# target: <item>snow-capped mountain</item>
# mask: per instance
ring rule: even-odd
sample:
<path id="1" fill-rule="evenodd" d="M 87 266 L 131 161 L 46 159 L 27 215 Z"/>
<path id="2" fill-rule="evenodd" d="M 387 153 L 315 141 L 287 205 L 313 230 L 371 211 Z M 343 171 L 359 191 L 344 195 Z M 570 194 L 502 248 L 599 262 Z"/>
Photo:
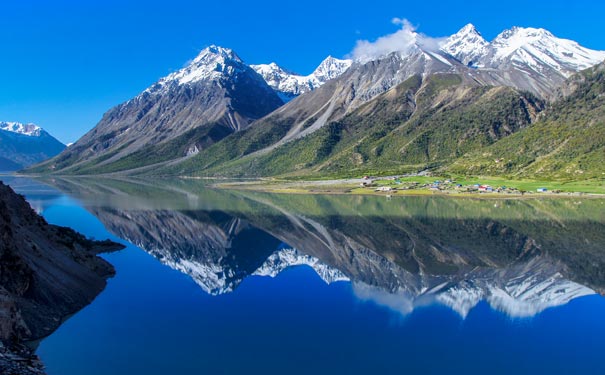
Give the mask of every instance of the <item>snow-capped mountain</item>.
<path id="1" fill-rule="evenodd" d="M 605 51 L 597 51 L 584 48 L 574 41 L 558 38 L 548 31 L 543 29 L 513 27 L 512 29 L 506 30 L 500 34 L 491 42 L 489 51 L 482 60 L 486 67 L 501 68 L 507 64 L 511 64 L 517 67 L 524 68 L 529 67 L 538 73 L 542 73 L 547 66 L 567 77 L 572 74 L 595 65 L 605 60 Z"/>
<path id="2" fill-rule="evenodd" d="M 464 64 L 468 66 L 475 66 L 488 52 L 489 44 L 476 29 L 474 25 L 468 24 L 455 34 L 451 36 L 442 44 L 441 49 L 443 51 L 457 59 Z"/>
<path id="3" fill-rule="evenodd" d="M 397 51 L 365 48 L 345 72 L 297 101 L 286 105 L 259 121 L 258 126 L 279 122 L 288 125 L 288 132 L 273 144 L 255 152 L 253 156 L 269 152 L 285 143 L 305 137 L 333 121 L 338 121 L 364 104 L 416 75 L 424 80 L 436 74 L 456 75 L 464 86 L 506 86 L 532 93 L 544 99 L 553 98 L 568 76 L 605 59 L 605 51 L 595 51 L 584 48 L 573 42 L 555 37 L 545 30 L 516 28 L 503 32 L 491 43 L 487 42 L 473 25 L 469 24 L 453 35 L 443 40 L 435 41 L 412 30 L 407 29 Z"/>
<path id="4" fill-rule="evenodd" d="M 38 126 L 32 123 L 25 124 L 17 122 L 0 122 L 0 130 L 8 131 L 19 134 L 29 136 L 40 136 L 42 129 Z"/>
<path id="5" fill-rule="evenodd" d="M 213 81 L 220 83 L 223 79 L 232 77 L 237 73 L 245 72 L 247 67 L 237 54 L 233 50 L 214 45 L 211 45 L 200 52 L 198 56 L 185 67 L 161 79 L 154 85 L 144 92 L 156 93 L 159 89 L 169 87 L 174 84 L 179 85 L 183 85 L 192 84 L 201 81 Z"/>
<path id="6" fill-rule="evenodd" d="M 265 80 L 278 94 L 282 99 L 286 102 L 301 94 L 311 91 L 319 87 L 329 80 L 336 78 L 346 71 L 353 62 L 350 60 L 341 60 L 329 56 L 310 74 L 305 76 L 294 73 L 282 68 L 275 63 L 254 65 L 250 66 L 262 76 Z"/>
<path id="7" fill-rule="evenodd" d="M 0 171 L 11 171 L 18 170 L 37 163 L 55 156 L 67 147 L 40 127 L 32 123 L 26 124 L 15 122 L 0 122 Z"/>
<path id="8" fill-rule="evenodd" d="M 605 51 L 597 51 L 584 48 L 574 41 L 558 38 L 548 31 L 543 29 L 514 27 L 501 33 L 489 44 L 471 23 L 445 40 L 441 45 L 441 52 L 452 56 L 465 65 L 486 73 L 495 81 L 485 83 L 510 86 L 531 91 L 542 96 L 550 97 L 564 80 L 573 74 L 597 64 L 605 60 Z"/>
<path id="9" fill-rule="evenodd" d="M 157 155 L 157 159 L 144 158 L 134 164 L 157 163 L 178 158 L 189 157 L 234 132 L 244 129 L 253 121 L 271 112 L 283 104 L 272 88 L 268 86 L 262 77 L 249 67 L 230 49 L 213 45 L 204 49 L 187 66 L 161 79 L 134 98 L 109 110 L 94 128 L 66 150 L 60 157 L 50 163 L 47 168 L 55 170 L 67 167 L 74 168 L 79 163 L 112 169 L 108 165 L 134 153 L 149 153 Z M 164 146 L 165 152 L 149 151 Z M 178 147 L 166 146 L 170 142 Z"/>
<path id="10" fill-rule="evenodd" d="M 332 79 L 336 78 L 346 71 L 352 64 L 352 60 L 346 59 L 337 59 L 329 55 L 314 71 L 312 74 L 317 80 L 319 82 L 324 83 Z"/>
<path id="11" fill-rule="evenodd" d="M 556 37 L 546 30 L 516 27 L 503 32 L 491 42 L 486 41 L 475 27 L 469 24 L 447 39 L 435 40 L 409 29 L 398 50 L 368 50 L 366 54 L 355 55 L 357 61 L 339 60 L 328 56 L 312 74 L 305 76 L 295 74 L 274 64 L 248 66 L 232 50 L 216 46 L 207 47 L 186 67 L 163 78 L 131 100 L 108 111 L 97 126 L 64 152 L 62 156 L 40 167 L 36 172 L 88 174 L 134 170 L 143 174 L 149 167 L 175 166 L 186 174 L 188 160 L 230 134 L 247 128 L 254 121 L 256 127 L 272 134 L 259 136 L 263 131 L 251 131 L 242 136 L 261 137 L 242 142 L 242 149 L 234 152 L 233 157 L 252 156 L 250 161 L 260 155 L 267 154 L 288 142 L 306 137 L 331 122 L 338 121 L 367 103 L 412 78 L 421 78 L 419 90 L 437 74 L 446 74 L 460 81 L 461 95 L 465 95 L 464 88 L 483 86 L 506 86 L 533 93 L 541 99 L 555 98 L 558 89 L 571 74 L 605 60 L 605 51 L 592 51 L 574 42 Z M 307 93 L 295 101 L 284 103 L 302 93 Z M 537 111 L 530 110 L 528 118 L 533 119 Z M 208 164 L 218 166 L 219 161 Z"/>

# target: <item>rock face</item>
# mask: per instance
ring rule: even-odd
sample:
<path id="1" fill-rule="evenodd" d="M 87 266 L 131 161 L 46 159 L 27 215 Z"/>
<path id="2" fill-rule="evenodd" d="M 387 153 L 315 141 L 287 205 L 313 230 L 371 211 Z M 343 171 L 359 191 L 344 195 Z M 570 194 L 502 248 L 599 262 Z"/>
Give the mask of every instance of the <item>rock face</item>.
<path id="1" fill-rule="evenodd" d="M 68 228 L 50 225 L 40 216 L 35 213 L 23 197 L 13 192 L 11 188 L 0 182 L 0 340 L 7 349 L 0 356 L 0 372 L 5 373 L 11 368 L 3 360 L 13 358 L 15 348 L 26 356 L 31 353 L 19 345 L 26 342 L 40 339 L 55 331 L 64 319 L 90 303 L 105 287 L 107 279 L 114 274 L 113 266 L 97 256 L 97 253 L 122 249 L 122 245 L 108 241 L 103 242 L 88 240 L 82 235 Z"/>
<path id="2" fill-rule="evenodd" d="M 0 171 L 12 171 L 21 169 L 40 162 L 55 156 L 65 149 L 66 146 L 38 126 L 33 124 L 24 124 L 16 122 L 0 122 Z"/>
<path id="3" fill-rule="evenodd" d="M 108 111 L 94 128 L 58 157 L 45 164 L 43 169 L 58 170 L 65 169 L 82 173 L 93 166 L 96 170 L 119 160 L 129 165 L 106 167 L 105 171 L 112 171 L 130 167 L 137 167 L 190 156 L 230 134 L 245 128 L 253 121 L 271 112 L 283 104 L 276 94 L 256 72 L 245 64 L 232 50 L 216 46 L 210 46 L 202 51 L 188 66 L 163 78 L 134 98 Z"/>

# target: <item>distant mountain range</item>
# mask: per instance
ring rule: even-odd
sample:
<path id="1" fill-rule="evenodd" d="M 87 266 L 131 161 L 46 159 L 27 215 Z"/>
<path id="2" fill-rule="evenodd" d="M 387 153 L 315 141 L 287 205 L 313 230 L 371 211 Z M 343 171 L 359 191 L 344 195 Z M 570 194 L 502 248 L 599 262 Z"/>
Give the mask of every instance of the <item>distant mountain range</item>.
<path id="1" fill-rule="evenodd" d="M 65 149 L 66 146 L 35 124 L 24 124 L 17 122 L 0 122 L 0 171 L 15 171 L 40 162 L 55 156 Z"/>
<path id="2" fill-rule="evenodd" d="M 602 168 L 591 157 L 577 168 L 578 173 L 562 173 L 560 163 L 549 164 L 545 169 L 528 165 L 542 159 L 542 154 L 569 142 L 570 132 L 556 132 L 547 151 L 537 144 L 523 148 L 518 144 L 503 146 L 513 154 L 534 155 L 522 163 L 505 162 L 509 169 L 472 166 L 484 149 L 518 139 L 510 136 L 542 125 L 551 111 L 564 113 L 578 106 L 577 101 L 591 101 L 590 105 L 598 107 L 603 97 L 598 75 L 585 70 L 605 61 L 605 51 L 589 50 L 572 41 L 558 38 L 543 29 L 513 27 L 488 43 L 470 23 L 454 35 L 437 42 L 410 30 L 407 48 L 378 56 L 362 56 L 353 61 L 328 58 L 309 76 L 300 76 L 273 64 L 248 66 L 231 50 L 215 46 L 205 49 L 190 65 L 162 79 L 135 98 L 109 111 L 97 126 L 62 154 L 31 171 L 71 174 L 125 173 L 132 174 L 247 176 L 291 175 L 314 176 L 415 171 L 430 169 L 454 170 L 462 174 L 482 170 L 500 174 L 527 175 L 547 170 L 546 177 L 579 178 L 597 175 Z M 592 111 L 592 133 L 602 134 L 603 117 Z M 603 154 L 603 143 L 592 142 L 591 156 Z M 577 93 L 585 85 L 591 86 L 590 98 Z M 588 132 L 573 133 L 580 144 Z M 551 115 L 548 129 L 560 125 Z M 505 160 L 508 156 L 504 153 L 494 159 Z"/>

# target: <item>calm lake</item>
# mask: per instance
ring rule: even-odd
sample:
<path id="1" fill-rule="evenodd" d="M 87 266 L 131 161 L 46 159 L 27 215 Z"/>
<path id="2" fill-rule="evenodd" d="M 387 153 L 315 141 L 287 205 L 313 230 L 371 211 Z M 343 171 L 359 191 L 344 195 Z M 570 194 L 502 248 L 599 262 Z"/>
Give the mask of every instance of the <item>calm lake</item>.
<path id="1" fill-rule="evenodd" d="M 271 194 L 210 189 L 196 181 L 126 181 L 103 179 L 57 179 L 41 182 L 22 179 L 5 179 L 51 223 L 68 226 L 97 239 L 109 238 L 128 245 L 124 251 L 103 255 L 118 271 L 95 301 L 66 321 L 58 330 L 41 342 L 37 351 L 50 375 L 193 374 L 605 374 L 605 300 L 599 293 L 605 292 L 605 199 L 547 199 L 501 200 L 455 199 L 444 197 L 380 197 Z"/>

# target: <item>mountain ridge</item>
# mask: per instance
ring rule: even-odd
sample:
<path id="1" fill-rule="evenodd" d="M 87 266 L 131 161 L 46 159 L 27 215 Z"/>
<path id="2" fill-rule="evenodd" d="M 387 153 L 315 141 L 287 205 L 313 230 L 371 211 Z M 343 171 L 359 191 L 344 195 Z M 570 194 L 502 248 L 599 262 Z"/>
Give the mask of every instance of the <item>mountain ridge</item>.
<path id="1" fill-rule="evenodd" d="M 432 86 L 433 105 L 444 110 L 436 111 L 428 107 L 422 108 L 411 127 L 431 122 L 453 136 L 462 136 L 452 126 L 468 126 L 447 117 L 447 109 L 462 98 L 456 98 L 444 82 L 453 78 L 460 88 L 456 95 L 473 95 L 464 87 L 507 88 L 511 94 L 506 98 L 498 94 L 503 90 L 494 90 L 487 96 L 513 103 L 511 95 L 519 95 L 523 103 L 533 103 L 526 107 L 526 118 L 521 126 L 510 126 L 511 116 L 518 116 L 516 103 L 507 109 L 504 102 L 488 105 L 494 112 L 488 116 L 477 112 L 480 103 L 468 103 L 467 108 L 458 110 L 457 117 L 479 116 L 500 129 L 506 129 L 505 137 L 530 124 L 545 105 L 539 101 L 547 101 L 556 96 L 559 88 L 571 74 L 605 56 L 605 52 L 589 50 L 572 41 L 558 38 L 544 29 L 514 27 L 501 33 L 491 42 L 486 41 L 473 25 L 469 24 L 453 35 L 437 44 L 412 30 L 405 51 L 395 51 L 368 61 L 351 61 L 327 58 L 313 74 L 332 79 L 307 87 L 307 91 L 283 105 L 277 94 L 283 97 L 281 83 L 288 79 L 298 84 L 296 76 L 274 64 L 255 66 L 265 77 L 247 65 L 231 50 L 216 46 L 208 47 L 186 67 L 162 79 L 124 106 L 142 101 L 146 107 L 149 96 L 176 102 L 177 107 L 191 98 L 216 98 L 237 73 L 246 72 L 263 92 L 273 91 L 273 106 L 254 116 L 243 116 L 236 111 L 224 116 L 221 108 L 230 107 L 222 101 L 200 104 L 206 111 L 188 112 L 191 121 L 201 118 L 217 120 L 205 125 L 185 125 L 179 116 L 165 108 L 146 120 L 148 126 L 132 130 L 136 134 L 147 132 L 141 139 L 125 133 L 131 130 L 131 126 L 114 127 L 110 134 L 97 131 L 113 119 L 105 119 L 60 157 L 32 171 L 58 171 L 69 174 L 126 173 L 131 169 L 135 173 L 185 174 L 214 173 L 236 176 L 242 172 L 231 172 L 229 164 L 246 165 L 239 158 L 252 162 L 273 155 L 274 151 L 333 130 L 335 125 L 352 116 L 364 118 L 364 105 L 373 106 L 400 85 L 417 76 L 421 76 L 421 87 L 447 77 L 443 82 Z M 406 164 L 424 164 L 424 168 L 441 164 L 428 151 L 427 146 L 419 144 Z M 128 116 L 146 116 L 148 108 L 132 111 L 119 106 L 110 112 L 117 123 L 128 122 Z M 172 90 L 185 90 L 199 82 L 210 82 L 203 92 L 184 93 L 187 98 L 166 94 Z M 257 169 L 252 165 L 244 168 L 248 176 L 275 175 L 271 168 Z M 256 95 L 244 95 L 239 104 L 256 108 L 263 100 Z M 444 149 L 454 158 L 473 150 L 448 146 Z M 488 141 L 475 143 L 478 150 L 498 139 L 498 130 L 494 127 Z M 398 118 L 398 106 L 393 104 L 383 117 Z M 388 133 L 394 131 L 393 126 L 369 121 Z M 297 162 L 294 166 L 312 167 L 321 160 Z M 146 134 L 154 128 L 166 128 L 156 138 Z M 409 161 L 419 159 L 412 155 L 423 152 L 427 155 L 421 163 Z M 435 129 L 421 136 L 429 140 L 440 132 Z M 466 129 L 471 132 L 470 138 L 477 138 L 476 125 Z M 329 137 L 319 142 L 327 142 L 329 157 L 333 148 Z M 416 101 L 400 98 L 414 107 Z M 229 77 L 224 81 L 217 82 L 216 77 Z M 361 164 L 368 159 L 361 153 Z M 368 137 L 356 140 L 366 143 Z M 290 166 L 296 155 L 290 155 Z"/>
<path id="2" fill-rule="evenodd" d="M 343 60 L 337 59 L 331 56 L 327 56 L 311 74 L 304 76 L 290 71 L 279 66 L 275 63 L 253 65 L 249 66 L 262 76 L 265 80 L 278 94 L 285 102 L 289 101 L 300 95 L 313 90 L 319 87 L 328 81 L 337 77 L 349 68 L 352 63 L 352 60 Z"/>

